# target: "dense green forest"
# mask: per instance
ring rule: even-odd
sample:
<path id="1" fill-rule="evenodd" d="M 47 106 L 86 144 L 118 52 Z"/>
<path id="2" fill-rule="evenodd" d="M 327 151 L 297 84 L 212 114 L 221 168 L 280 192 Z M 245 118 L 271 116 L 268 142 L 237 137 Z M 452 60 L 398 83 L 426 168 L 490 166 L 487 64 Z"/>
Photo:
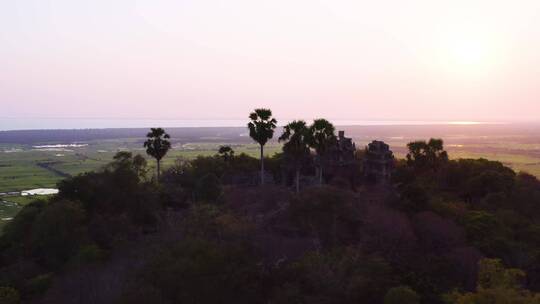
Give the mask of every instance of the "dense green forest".
<path id="1" fill-rule="evenodd" d="M 235 153 L 231 147 L 223 147 L 213 156 L 201 156 L 191 160 L 178 159 L 174 166 L 160 172 L 151 172 L 144 157 L 120 151 L 111 163 L 99 170 L 68 178 L 59 183 L 59 194 L 45 202 L 37 200 L 25 206 L 5 228 L 0 241 L 0 303 L 352 303 L 412 304 L 417 303 L 540 303 L 540 180 L 526 173 L 517 173 L 500 163 L 483 159 L 449 159 L 442 140 L 434 139 L 409 143 L 407 159 L 396 159 L 391 180 L 379 183 L 366 178 L 351 179 L 326 176 L 324 169 L 329 145 L 335 144 L 334 127 L 327 121 L 320 120 L 311 126 L 297 120 L 286 126 L 282 135 L 283 152 L 270 157 L 263 157 L 264 144 L 273 136 L 275 125 L 270 113 L 256 110 L 251 116 L 250 135 L 261 147 L 261 159 Z M 152 129 L 145 145 L 148 154 L 159 162 L 170 147 L 167 134 L 161 129 Z M 355 152 L 355 176 L 361 176 L 365 152 L 362 147 Z M 301 180 L 305 176 L 314 176 L 311 183 Z"/>

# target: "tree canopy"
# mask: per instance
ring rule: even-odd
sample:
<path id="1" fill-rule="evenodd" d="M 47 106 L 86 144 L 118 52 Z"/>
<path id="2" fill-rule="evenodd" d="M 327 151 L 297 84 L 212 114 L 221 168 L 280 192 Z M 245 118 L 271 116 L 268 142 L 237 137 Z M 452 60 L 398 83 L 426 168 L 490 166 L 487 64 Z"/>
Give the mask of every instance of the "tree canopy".
<path id="1" fill-rule="evenodd" d="M 250 137 L 260 145 L 260 157 L 261 169 L 260 176 L 261 184 L 264 184 L 264 146 L 269 140 L 273 138 L 274 132 L 277 125 L 277 120 L 272 117 L 272 111 L 269 109 L 260 108 L 254 110 L 249 116 L 250 121 L 247 126 L 248 126 L 249 132 Z"/>
<path id="2" fill-rule="evenodd" d="M 412 142 L 407 145 L 409 152 L 406 157 L 408 164 L 419 168 L 423 168 L 436 169 L 442 164 L 448 161 L 448 156 L 447 152 L 443 149 L 443 139 L 435 139 L 431 138 L 428 142 L 424 141 L 418 141 Z"/>
<path id="3" fill-rule="evenodd" d="M 309 144 L 309 137 L 310 139 L 309 129 L 304 120 L 298 120 L 290 123 L 285 126 L 282 134 L 279 138 L 279 142 L 284 142 L 283 151 L 286 158 L 294 165 L 296 172 L 296 191 L 299 192 L 299 178 L 301 165 L 305 158 L 310 155 Z"/>
<path id="4" fill-rule="evenodd" d="M 151 131 L 146 135 L 147 139 L 144 143 L 144 147 L 146 148 L 146 153 L 156 159 L 157 163 L 157 179 L 159 180 L 161 171 L 160 164 L 162 159 L 167 153 L 171 149 L 170 136 L 166 133 L 164 129 L 160 128 L 151 128 Z"/>

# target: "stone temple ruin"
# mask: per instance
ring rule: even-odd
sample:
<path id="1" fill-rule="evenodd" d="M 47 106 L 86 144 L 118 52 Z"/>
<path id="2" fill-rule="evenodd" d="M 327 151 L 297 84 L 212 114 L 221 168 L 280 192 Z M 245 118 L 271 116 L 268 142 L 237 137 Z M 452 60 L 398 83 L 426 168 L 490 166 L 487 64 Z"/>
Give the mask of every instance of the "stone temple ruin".
<path id="1" fill-rule="evenodd" d="M 367 181 L 376 182 L 381 182 L 388 181 L 391 177 L 392 172 L 394 164 L 394 158 L 393 154 L 388 145 L 381 141 L 372 141 L 367 147 L 365 156 L 363 164 L 363 173 L 364 177 Z"/>
<path id="2" fill-rule="evenodd" d="M 356 154 L 356 146 L 352 139 L 345 136 L 344 131 L 339 131 L 337 141 L 334 147 L 330 150 L 330 154 L 327 171 L 332 178 L 338 178 L 345 179 L 354 184 L 359 178 L 354 174 L 358 171 L 360 164 Z M 388 145 L 381 141 L 372 141 L 366 148 L 365 156 L 362 164 L 363 166 L 363 179 L 368 182 L 383 183 L 390 179 L 394 166 L 394 156 Z"/>
<path id="3" fill-rule="evenodd" d="M 348 165 L 355 162 L 355 156 L 356 148 L 355 144 L 352 140 L 352 138 L 345 137 L 344 131 L 339 131 L 337 140 L 335 146 L 330 149 L 330 158 L 329 156 L 330 162 L 334 165 Z"/>
<path id="4" fill-rule="evenodd" d="M 356 158 L 356 148 L 355 144 L 352 140 L 352 138 L 345 137 L 344 131 L 339 131 L 337 139 L 334 145 L 329 150 L 327 158 L 324 165 L 324 170 L 323 170 L 326 181 L 335 181 L 337 180 L 346 181 L 352 185 L 356 184 L 359 176 L 357 176 L 358 162 Z"/>
<path id="5" fill-rule="evenodd" d="M 323 168 L 323 179 L 325 183 L 333 183 L 337 185 L 349 184 L 353 189 L 362 182 L 375 183 L 385 183 L 390 180 L 394 166 L 394 156 L 388 145 L 381 141 L 374 141 L 367 145 L 363 159 L 359 158 L 357 154 L 357 148 L 351 137 L 346 137 L 344 131 L 339 131 L 335 143 L 329 148 L 328 153 L 324 160 L 319 159 L 313 155 L 307 157 L 302 165 L 300 180 L 301 187 L 317 185 L 319 181 L 317 170 L 317 166 L 322 162 Z M 285 185 L 291 186 L 294 184 L 295 172 L 295 168 L 286 162 L 281 165 L 281 177 L 277 180 Z M 252 182 L 245 181 L 240 184 L 255 184 L 259 181 L 258 173 L 251 176 L 248 180 Z M 270 175 L 266 180 L 273 180 Z M 239 181 L 236 180 L 231 183 L 235 184 Z"/>

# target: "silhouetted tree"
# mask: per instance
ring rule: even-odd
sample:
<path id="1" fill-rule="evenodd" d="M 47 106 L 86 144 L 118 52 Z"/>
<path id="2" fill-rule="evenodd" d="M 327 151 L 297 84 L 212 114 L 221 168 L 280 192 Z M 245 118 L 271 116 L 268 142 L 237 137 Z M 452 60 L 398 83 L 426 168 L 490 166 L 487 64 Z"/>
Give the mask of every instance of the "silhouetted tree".
<path id="1" fill-rule="evenodd" d="M 160 128 L 151 128 L 151 131 L 147 135 L 147 139 L 144 144 L 144 146 L 146 149 L 146 153 L 156 159 L 157 163 L 157 179 L 159 182 L 160 174 L 160 169 L 161 160 L 167 153 L 171 147 L 171 143 L 169 141 L 170 136 L 166 133 L 164 129 Z"/>
<path id="2" fill-rule="evenodd" d="M 433 138 L 428 141 L 430 142 L 422 141 L 418 141 L 412 142 L 407 145 L 409 152 L 407 155 L 407 161 L 408 165 L 423 169 L 428 168 L 432 169 L 436 169 L 443 163 L 448 162 L 448 155 L 443 146 L 443 139 L 433 139 Z"/>
<path id="3" fill-rule="evenodd" d="M 323 303 L 327 304 L 342 303 L 380 303 L 386 291 L 395 284 L 395 278 L 390 265 L 381 257 L 374 255 L 368 255 L 354 248 L 349 247 L 345 248 L 337 248 L 323 252 L 317 251 L 309 252 L 299 260 L 291 265 L 287 276 L 282 279 L 288 283 L 282 285 L 270 303 L 284 304 L 289 303 Z"/>
<path id="4" fill-rule="evenodd" d="M 291 219 L 298 227 L 311 234 L 316 242 L 325 248 L 330 248 L 339 244 L 345 231 L 339 229 L 343 227 L 352 228 L 358 220 L 359 216 L 359 212 L 354 208 L 354 199 L 348 192 L 332 187 L 324 186 L 322 187 L 314 187 L 305 189 L 291 201 L 289 209 Z"/>
<path id="5" fill-rule="evenodd" d="M 420 303 L 420 298 L 414 290 L 407 286 L 399 286 L 401 287 L 396 287 L 389 289 L 384 298 L 384 304 L 416 304 Z"/>
<path id="6" fill-rule="evenodd" d="M 234 150 L 229 146 L 220 146 L 218 152 L 221 157 L 226 161 L 227 161 L 233 158 L 234 156 Z"/>
<path id="7" fill-rule="evenodd" d="M 142 286 L 151 286 L 169 303 L 201 304 L 218 303 L 266 303 L 261 296 L 259 273 L 260 272 L 254 259 L 246 249 L 229 244 L 220 244 L 201 239 L 189 239 L 183 240 L 168 248 L 159 252 L 141 271 L 140 279 Z M 138 301 L 134 303 L 149 303 Z M 141 289 L 138 285 L 135 289 Z"/>
<path id="8" fill-rule="evenodd" d="M 270 109 L 266 109 L 260 108 L 261 109 L 256 109 L 251 113 L 249 117 L 251 121 L 248 124 L 249 131 L 250 133 L 250 137 L 260 145 L 261 178 L 261 184 L 264 184 L 264 145 L 273 137 L 274 131 L 277 123 L 276 119 L 272 118 L 272 113 Z"/>
<path id="9" fill-rule="evenodd" d="M 136 173 L 142 181 L 145 178 L 148 171 L 147 166 L 147 162 L 145 158 L 139 154 L 134 155 L 130 152 L 125 151 L 121 151 L 116 153 L 113 157 L 113 162 L 109 163 L 105 168 L 108 168 L 114 171 L 123 169 L 130 170 Z"/>
<path id="10" fill-rule="evenodd" d="M 48 267 L 52 267 L 52 269 L 56 269 L 62 265 L 71 256 L 77 251 L 80 245 L 84 240 L 85 230 L 84 223 L 86 216 L 81 204 L 65 200 L 61 200 L 50 204 L 36 219 L 33 224 L 32 241 L 32 250 L 35 256 L 39 256 L 42 263 Z"/>
<path id="11" fill-rule="evenodd" d="M 296 192 L 299 192 L 299 180 L 302 161 L 309 156 L 309 147 L 308 142 L 309 134 L 309 130 L 304 120 L 298 120 L 285 125 L 283 134 L 279 138 L 280 142 L 285 142 L 283 149 L 285 155 L 294 165 L 296 173 Z"/>
<path id="12" fill-rule="evenodd" d="M 20 303 L 20 297 L 19 293 L 16 289 L 9 287 L 0 287 L 0 303 L 11 304 L 16 304 Z"/>
<path id="13" fill-rule="evenodd" d="M 202 177 L 197 183 L 196 188 L 196 192 L 197 200 L 199 200 L 211 203 L 216 202 L 220 195 L 221 195 L 222 191 L 221 183 L 218 177 L 214 174 L 210 173 Z"/>
<path id="14" fill-rule="evenodd" d="M 323 169 L 328 153 L 328 152 L 332 145 L 336 143 L 335 129 L 332 123 L 325 119 L 316 119 L 313 123 L 309 128 L 309 133 L 308 142 L 310 147 L 314 149 L 317 153 L 319 170 L 319 183 L 322 184 L 323 180 Z"/>
<path id="15" fill-rule="evenodd" d="M 513 268 L 505 268 L 500 260 L 496 259 L 483 259 L 478 263 L 479 269 L 478 280 L 476 292 L 459 293 L 455 291 L 447 296 L 447 303 L 469 304 L 484 303 L 519 303 L 528 304 L 539 303 L 540 299 L 540 294 L 524 289 L 521 284 L 526 275 L 522 270 Z"/>

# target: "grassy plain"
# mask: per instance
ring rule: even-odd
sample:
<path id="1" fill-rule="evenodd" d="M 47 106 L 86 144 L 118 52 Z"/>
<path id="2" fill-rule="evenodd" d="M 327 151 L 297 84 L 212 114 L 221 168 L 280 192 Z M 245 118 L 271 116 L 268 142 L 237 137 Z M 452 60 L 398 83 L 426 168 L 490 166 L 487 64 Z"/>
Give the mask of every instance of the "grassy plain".
<path id="1" fill-rule="evenodd" d="M 63 178 L 98 169 L 111 161 L 115 153 L 119 151 L 129 151 L 146 156 L 145 152 L 140 143 L 128 140 L 122 140 L 88 143 L 88 146 L 74 148 L 70 147 L 52 150 L 15 146 L 20 150 L 15 151 L 13 147 L 5 144 L 0 147 L 0 193 L 5 192 L 26 190 L 36 188 L 46 188 L 55 187 L 57 182 Z M 163 163 L 165 168 L 172 165 L 178 157 L 191 159 L 201 155 L 214 155 L 223 143 L 188 143 L 173 148 L 164 159 Z M 259 147 L 254 144 L 230 144 L 237 154 L 244 153 L 254 156 L 259 156 Z M 280 150 L 280 146 L 276 144 L 269 144 L 265 149 L 265 155 L 272 155 Z M 148 157 L 149 165 L 154 167 L 154 161 Z"/>
<path id="2" fill-rule="evenodd" d="M 87 146 L 73 148 L 73 147 L 46 149 L 37 149 L 31 146 L 11 145 L 6 144 L 0 145 L 0 193 L 19 191 L 37 188 L 55 188 L 58 182 L 67 176 L 71 176 L 99 169 L 112 160 L 117 151 L 129 151 L 146 156 L 139 140 L 121 139 L 119 140 L 108 140 L 101 142 L 89 142 Z M 163 160 L 164 167 L 172 166 L 177 158 L 192 159 L 200 155 L 214 155 L 223 143 L 189 143 L 179 146 L 175 146 Z M 24 206 L 38 197 L 27 197 L 11 195 L 9 196 L 0 196 L 0 230 Z M 231 144 L 237 154 L 244 153 L 254 156 L 259 156 L 259 146 L 252 144 Z M 280 146 L 276 144 L 268 144 L 265 150 L 265 155 L 272 155 L 280 150 Z M 155 168 L 155 162 L 147 156 L 151 170 Z"/>
<path id="3" fill-rule="evenodd" d="M 63 178 L 98 169 L 111 161 L 115 153 L 119 151 L 129 151 L 146 156 L 145 152 L 142 146 L 143 138 L 120 138 L 89 141 L 78 147 L 36 148 L 32 145 L 10 144 L 4 143 L 0 145 L 0 192 L 18 191 L 35 188 L 44 188 L 55 187 L 56 183 Z M 481 136 L 457 137 L 448 136 L 445 140 L 447 149 L 451 158 L 484 158 L 500 161 L 516 171 L 524 171 L 540 177 L 540 143 L 536 137 L 509 137 L 491 138 L 487 140 Z M 237 154 L 242 153 L 258 157 L 259 153 L 258 145 L 245 142 L 216 141 L 206 142 L 207 138 L 196 138 L 190 142 L 173 142 L 173 148 L 164 160 L 164 168 L 171 166 L 177 158 L 191 159 L 201 155 L 215 155 L 220 145 L 231 145 Z M 352 136 L 358 148 L 365 146 L 372 138 L 377 138 L 389 143 L 397 158 L 403 158 L 406 154 L 406 144 L 415 138 L 411 136 L 394 136 L 390 134 L 367 136 L 355 136 L 353 129 Z M 280 151 L 281 145 L 276 142 L 269 142 L 265 148 L 265 155 L 271 155 Z M 148 159 L 151 167 L 155 164 L 152 159 Z"/>
<path id="4" fill-rule="evenodd" d="M 0 197 L 0 233 L 3 228 L 20 210 L 24 206 L 36 200 L 36 199 L 47 200 L 47 196 L 42 196 L 38 197 L 32 196 L 9 196 L 5 197 Z"/>
<path id="5" fill-rule="evenodd" d="M 19 141 L 25 143 L 13 143 L 0 136 L 0 193 L 38 188 L 52 188 L 63 178 L 98 169 L 111 161 L 117 151 L 129 151 L 146 156 L 142 147 L 144 130 L 140 130 L 129 130 L 133 136 L 84 140 L 77 139 L 80 135 L 84 136 L 97 130 L 69 132 L 65 140 L 44 140 L 41 136 L 48 136 L 54 133 L 44 131 L 32 139 Z M 495 125 L 493 126 L 359 126 L 341 127 L 356 143 L 357 148 L 362 148 L 374 139 L 382 140 L 388 143 L 398 159 L 406 156 L 406 143 L 419 139 L 426 139 L 433 137 L 444 139 L 446 148 L 451 158 L 483 158 L 499 161 L 519 172 L 523 170 L 540 178 L 540 128 L 536 126 L 517 126 Z M 244 153 L 259 157 L 259 146 L 250 142 L 244 128 L 199 128 L 187 129 L 171 129 L 173 136 L 173 148 L 164 160 L 164 167 L 172 166 L 177 158 L 191 159 L 201 155 L 215 155 L 220 145 L 231 145 L 237 154 Z M 32 199 L 13 196 L 0 196 L 0 218 L 11 218 L 21 207 Z M 267 144 L 264 154 L 271 155 L 281 150 L 281 145 L 274 141 Z M 18 133 L 13 133 L 15 139 L 19 140 L 22 135 Z M 149 158 L 149 164 L 153 167 L 155 162 Z M 81 145 L 70 146 L 74 142 Z M 69 145 L 65 146 L 53 146 L 58 144 Z M 0 227 L 5 222 L 1 220 Z M 48 147 L 42 145 L 54 145 Z"/>

